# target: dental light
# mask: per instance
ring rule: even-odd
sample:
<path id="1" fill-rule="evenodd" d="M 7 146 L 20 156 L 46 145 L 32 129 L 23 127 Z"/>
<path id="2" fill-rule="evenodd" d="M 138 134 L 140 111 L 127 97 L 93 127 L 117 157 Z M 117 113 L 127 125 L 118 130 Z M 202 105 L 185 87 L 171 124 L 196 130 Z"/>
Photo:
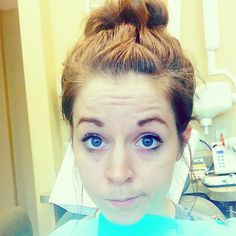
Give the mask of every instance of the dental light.
<path id="1" fill-rule="evenodd" d="M 229 83 L 223 82 L 212 82 L 197 87 L 196 90 L 196 94 L 194 98 L 194 103 L 193 112 L 195 116 L 199 119 L 201 124 L 204 128 L 206 134 L 210 133 L 208 127 L 212 125 L 212 119 L 218 115 L 223 113 L 229 109 L 230 109 L 234 102 L 235 104 L 236 102 L 236 94 L 232 93 L 231 90 Z"/>
<path id="2" fill-rule="evenodd" d="M 216 63 L 216 52 L 220 47 L 220 33 L 218 15 L 218 0 L 202 0 L 203 12 L 204 27 L 205 43 L 206 50 L 207 54 L 208 66 L 208 71 L 209 75 L 222 75 L 231 80 L 235 87 L 236 87 L 236 76 L 231 73 L 231 72 L 224 68 L 217 68 Z"/>
<path id="3" fill-rule="evenodd" d="M 232 104 L 236 102 L 236 94 L 231 93 L 230 85 L 225 82 L 213 82 L 197 87 L 195 96 L 194 101 L 194 115 L 199 119 L 201 124 L 204 128 L 206 135 L 209 131 L 208 128 L 212 123 L 213 118 L 231 108 Z M 207 54 L 208 66 L 208 71 L 209 75 L 222 75 L 231 80 L 236 88 L 236 77 L 230 72 L 226 69 L 216 67 L 215 53 L 219 49 L 220 45 L 220 35 L 218 19 L 218 0 L 202 0 L 203 12 L 204 21 L 205 41 L 205 45 Z"/>

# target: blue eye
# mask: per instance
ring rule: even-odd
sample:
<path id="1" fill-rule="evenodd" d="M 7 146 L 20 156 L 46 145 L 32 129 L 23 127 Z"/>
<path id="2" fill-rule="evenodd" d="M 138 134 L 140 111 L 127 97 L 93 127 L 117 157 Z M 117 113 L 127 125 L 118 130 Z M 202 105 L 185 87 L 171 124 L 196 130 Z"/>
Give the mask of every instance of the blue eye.
<path id="1" fill-rule="evenodd" d="M 88 134 L 81 140 L 85 145 L 86 147 L 92 150 L 100 149 L 101 148 L 105 146 L 106 144 L 103 139 L 103 138 L 96 134 Z"/>
<path id="2" fill-rule="evenodd" d="M 153 150 L 157 149 L 163 141 L 162 140 L 158 135 L 150 134 L 145 134 L 141 136 L 136 144 L 138 146 L 142 148 L 142 149 Z"/>

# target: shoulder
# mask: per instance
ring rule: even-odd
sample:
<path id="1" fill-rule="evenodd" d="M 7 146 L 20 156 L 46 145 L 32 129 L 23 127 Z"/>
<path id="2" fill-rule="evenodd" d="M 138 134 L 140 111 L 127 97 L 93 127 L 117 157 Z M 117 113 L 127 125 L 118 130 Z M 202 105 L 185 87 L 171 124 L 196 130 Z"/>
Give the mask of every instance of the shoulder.
<path id="1" fill-rule="evenodd" d="M 177 204 L 175 205 L 176 211 L 176 217 L 175 217 L 176 219 L 191 220 L 210 220 L 213 219 L 209 216 L 199 213 L 192 211 L 192 210 Z"/>
<path id="2" fill-rule="evenodd" d="M 189 220 L 177 220 L 178 224 L 178 235 L 199 236 L 199 235 L 204 236 L 214 235 L 229 236 L 234 236 L 236 231 L 236 222 L 228 222 L 230 221 L 223 222 L 219 220 L 197 220 L 193 221 Z"/>
<path id="3" fill-rule="evenodd" d="M 86 232 L 86 236 L 93 236 L 97 234 L 98 220 L 97 216 L 92 218 L 85 218 L 81 220 L 74 220 L 74 219 L 69 221 L 57 229 L 48 236 L 60 236 L 71 235 L 71 236 L 80 235 L 83 231 L 83 233 Z"/>

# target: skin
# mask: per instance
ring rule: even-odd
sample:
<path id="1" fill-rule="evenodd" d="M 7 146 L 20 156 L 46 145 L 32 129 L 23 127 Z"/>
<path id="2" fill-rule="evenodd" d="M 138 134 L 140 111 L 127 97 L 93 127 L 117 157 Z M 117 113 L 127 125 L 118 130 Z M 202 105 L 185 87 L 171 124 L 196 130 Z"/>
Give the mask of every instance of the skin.
<path id="1" fill-rule="evenodd" d="M 120 224 L 131 224 L 137 222 L 146 214 L 175 217 L 175 210 L 173 205 L 166 197 L 171 181 L 174 165 L 180 153 L 180 149 L 173 112 L 170 103 L 166 97 L 163 89 L 158 82 L 145 76 L 130 73 L 118 80 L 114 80 L 97 76 L 83 86 L 75 100 L 73 111 L 73 147 L 76 159 L 76 164 L 84 187 L 91 198 L 101 211 L 110 221 Z M 134 197 L 131 204 L 121 207 L 113 204 Z M 94 142 L 99 146 L 94 147 Z M 147 143 L 143 142 L 146 137 Z"/>

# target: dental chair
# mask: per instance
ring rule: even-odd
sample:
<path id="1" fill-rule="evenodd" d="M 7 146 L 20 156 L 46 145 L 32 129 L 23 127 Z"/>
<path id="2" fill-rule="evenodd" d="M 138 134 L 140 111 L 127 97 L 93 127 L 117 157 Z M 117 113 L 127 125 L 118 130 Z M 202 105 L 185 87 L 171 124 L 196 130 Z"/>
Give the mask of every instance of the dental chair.
<path id="1" fill-rule="evenodd" d="M 212 202 L 210 200 L 206 195 L 202 194 L 198 194 L 197 192 L 194 194 L 190 194 L 186 193 L 186 192 L 188 188 L 191 183 L 189 175 L 188 174 L 186 181 L 180 198 L 178 204 L 183 206 L 193 211 L 209 217 L 216 216 L 220 218 L 220 219 L 224 221 L 226 220 L 225 216 L 219 208 Z"/>
<path id="2" fill-rule="evenodd" d="M 212 216 L 216 216 L 220 219 L 224 221 L 226 220 L 225 216 L 224 215 L 218 207 L 209 200 L 203 197 L 199 196 L 187 195 L 183 195 L 180 199 L 179 204 L 193 211 L 209 217 L 210 218 L 214 217 Z"/>

